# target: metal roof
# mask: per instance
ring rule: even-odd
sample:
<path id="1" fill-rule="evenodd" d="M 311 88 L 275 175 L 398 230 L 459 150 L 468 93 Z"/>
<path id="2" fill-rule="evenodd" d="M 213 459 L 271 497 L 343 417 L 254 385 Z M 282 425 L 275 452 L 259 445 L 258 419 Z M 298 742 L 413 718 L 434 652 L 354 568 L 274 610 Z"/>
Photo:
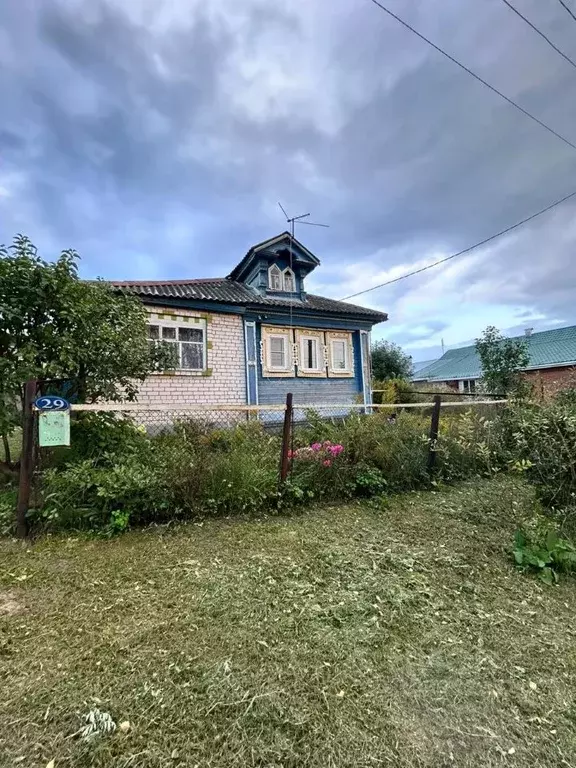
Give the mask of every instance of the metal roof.
<path id="1" fill-rule="evenodd" d="M 111 285 L 149 300 L 158 299 L 160 303 L 164 299 L 183 299 L 242 306 L 256 309 L 273 307 L 307 311 L 349 316 L 361 316 L 374 323 L 386 320 L 387 314 L 376 310 L 311 294 L 305 294 L 304 299 L 262 295 L 246 284 L 225 278 L 205 278 L 201 279 L 154 281 L 113 281 Z"/>
<path id="2" fill-rule="evenodd" d="M 526 341 L 529 363 L 526 370 L 535 370 L 543 368 L 576 365 L 576 326 L 561 328 L 514 337 Z M 480 361 L 474 345 L 450 350 L 438 360 L 418 371 L 412 380 L 419 381 L 451 381 L 463 379 L 477 379 L 482 377 L 482 371 Z"/>

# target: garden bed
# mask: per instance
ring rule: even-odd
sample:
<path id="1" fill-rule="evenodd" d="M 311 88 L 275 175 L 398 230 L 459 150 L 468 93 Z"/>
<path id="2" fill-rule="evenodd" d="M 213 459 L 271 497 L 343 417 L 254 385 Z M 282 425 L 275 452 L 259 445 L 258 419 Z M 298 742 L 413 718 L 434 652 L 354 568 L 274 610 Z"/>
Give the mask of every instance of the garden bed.
<path id="1" fill-rule="evenodd" d="M 575 583 L 568 577 L 552 588 L 514 569 L 509 550 L 516 524 L 533 514 L 533 493 L 518 480 L 500 477 L 433 491 L 408 493 L 386 500 L 317 507 L 303 516 L 254 519 L 221 519 L 135 531 L 110 541 L 47 536 L 29 549 L 0 540 L 0 764 L 44 768 L 52 759 L 56 768 L 104 767 L 299 768 L 342 768 L 346 766 L 457 767 L 512 766 L 550 768 L 572 765 L 576 747 L 576 676 Z M 117 731 L 85 741 L 79 733 L 88 712 L 110 713 Z"/>

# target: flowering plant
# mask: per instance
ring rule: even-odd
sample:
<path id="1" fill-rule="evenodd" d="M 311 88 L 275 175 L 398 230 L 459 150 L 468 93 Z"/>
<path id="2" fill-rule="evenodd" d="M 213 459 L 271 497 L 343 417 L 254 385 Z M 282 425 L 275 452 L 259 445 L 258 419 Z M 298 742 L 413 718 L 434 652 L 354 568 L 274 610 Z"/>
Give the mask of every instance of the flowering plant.
<path id="1" fill-rule="evenodd" d="M 298 459 L 320 462 L 324 467 L 330 467 L 334 459 L 340 455 L 344 450 L 344 446 L 340 444 L 335 444 L 328 440 L 322 443 L 318 442 L 313 443 L 309 446 L 306 446 L 293 451 L 289 451 L 288 455 L 291 460 Z"/>

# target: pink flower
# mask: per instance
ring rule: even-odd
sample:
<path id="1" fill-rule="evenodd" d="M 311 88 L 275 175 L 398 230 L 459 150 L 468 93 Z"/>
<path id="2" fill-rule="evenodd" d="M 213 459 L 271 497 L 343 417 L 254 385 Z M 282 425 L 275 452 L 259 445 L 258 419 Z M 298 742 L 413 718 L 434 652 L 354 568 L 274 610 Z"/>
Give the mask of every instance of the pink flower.
<path id="1" fill-rule="evenodd" d="M 288 458 L 290 459 L 294 458 L 295 454 L 295 452 L 291 450 L 288 450 Z"/>
<path id="2" fill-rule="evenodd" d="M 322 462 L 324 467 L 330 467 L 332 462 L 331 461 L 330 459 L 327 459 Z"/>
<path id="3" fill-rule="evenodd" d="M 312 450 L 316 452 L 321 450 L 322 448 L 322 444 L 320 443 L 313 443 L 310 447 Z"/>
<path id="4" fill-rule="evenodd" d="M 327 440 L 323 443 L 324 448 L 329 448 L 331 445 L 331 441 Z"/>
<path id="5" fill-rule="evenodd" d="M 327 448 L 327 449 L 333 456 L 337 456 L 344 451 L 344 446 L 340 444 L 336 444 Z"/>

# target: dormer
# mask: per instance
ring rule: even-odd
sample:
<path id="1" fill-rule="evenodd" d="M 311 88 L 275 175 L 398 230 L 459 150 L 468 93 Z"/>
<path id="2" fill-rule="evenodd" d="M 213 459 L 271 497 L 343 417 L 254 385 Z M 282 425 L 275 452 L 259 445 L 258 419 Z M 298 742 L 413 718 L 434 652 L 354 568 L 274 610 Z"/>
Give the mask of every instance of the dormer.
<path id="1" fill-rule="evenodd" d="M 304 279 L 321 262 L 297 240 L 286 231 L 278 236 L 252 247 L 228 277 L 232 280 L 248 285 L 263 295 L 278 296 L 288 296 L 301 300 L 305 298 Z"/>

